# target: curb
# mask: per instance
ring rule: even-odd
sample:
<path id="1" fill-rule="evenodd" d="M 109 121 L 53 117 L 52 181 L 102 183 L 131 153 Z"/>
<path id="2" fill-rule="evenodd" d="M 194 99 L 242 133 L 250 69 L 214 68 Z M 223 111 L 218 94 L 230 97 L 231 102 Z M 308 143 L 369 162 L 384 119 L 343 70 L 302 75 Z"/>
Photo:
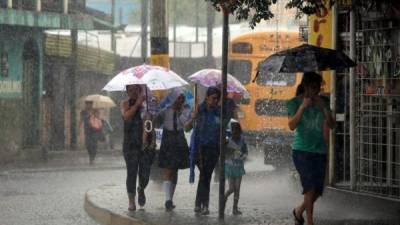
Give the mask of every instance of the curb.
<path id="1" fill-rule="evenodd" d="M 342 204 L 344 199 L 346 199 L 351 196 L 353 198 L 360 198 L 356 200 L 357 204 L 368 205 L 375 203 L 377 203 L 374 207 L 377 209 L 384 209 L 391 211 L 389 214 L 378 214 L 378 217 L 374 218 L 345 217 L 340 219 L 328 217 L 317 217 L 316 222 L 320 224 L 329 225 L 399 225 L 400 221 L 397 212 L 400 212 L 398 202 L 388 201 L 380 199 L 378 203 L 376 198 L 369 198 L 365 199 L 363 195 L 358 195 L 352 192 L 343 193 L 343 191 L 332 188 L 329 188 L 329 192 L 332 192 L 334 198 L 338 198 L 339 200 L 338 204 Z M 113 206 L 112 202 L 104 201 L 97 202 L 96 196 L 100 196 L 103 192 L 107 195 L 109 189 L 100 189 L 100 192 L 96 189 L 90 189 L 86 192 L 85 197 L 84 208 L 87 214 L 97 222 L 103 225 L 139 225 L 162 224 L 171 224 L 164 221 L 152 222 L 148 219 L 151 217 L 134 217 L 125 211 L 119 208 L 115 211 L 112 210 Z M 228 223 L 207 223 L 207 221 L 198 221 L 201 223 L 193 223 L 196 224 L 230 224 Z M 263 218 L 262 220 L 257 222 L 257 224 L 271 224 L 266 222 Z M 172 224 L 188 224 L 189 223 L 172 223 Z M 151 213 L 147 216 L 155 216 L 155 214 Z M 286 222 L 285 222 L 281 224 L 291 224 Z M 92 190 L 97 190 L 93 192 L 91 192 Z M 340 196 L 334 196 L 338 194 Z"/>
<path id="2" fill-rule="evenodd" d="M 143 221 L 127 216 L 117 214 L 107 209 L 100 207 L 95 204 L 89 199 L 88 192 L 86 192 L 85 197 L 84 208 L 88 215 L 97 222 L 103 225 L 149 225 Z"/>
<path id="3" fill-rule="evenodd" d="M 23 173 L 36 173 L 49 172 L 76 171 L 92 171 L 113 170 L 118 170 L 127 168 L 124 166 L 103 166 L 99 167 L 81 166 L 66 166 L 64 167 L 53 167 L 37 168 L 17 169 L 13 169 L 2 171 L 0 171 L 0 176 L 5 176 L 10 174 Z"/>

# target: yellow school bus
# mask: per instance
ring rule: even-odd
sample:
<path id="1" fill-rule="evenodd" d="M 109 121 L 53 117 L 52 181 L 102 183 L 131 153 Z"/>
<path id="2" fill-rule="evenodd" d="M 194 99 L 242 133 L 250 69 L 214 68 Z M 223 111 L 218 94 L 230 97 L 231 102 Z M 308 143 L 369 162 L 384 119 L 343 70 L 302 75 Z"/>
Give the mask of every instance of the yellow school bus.
<path id="1" fill-rule="evenodd" d="M 239 117 L 241 125 L 246 135 L 252 137 L 265 137 L 266 134 L 289 134 L 288 122 L 288 118 L 286 110 L 286 101 L 295 96 L 296 89 L 301 80 L 301 73 L 295 74 L 270 74 L 259 76 L 255 79 L 258 63 L 275 52 L 295 47 L 303 43 L 300 39 L 299 32 L 278 32 L 274 31 L 268 32 L 253 32 L 233 38 L 230 43 L 228 71 L 242 82 L 250 93 L 249 98 L 243 98 L 240 102 L 240 112 Z"/>

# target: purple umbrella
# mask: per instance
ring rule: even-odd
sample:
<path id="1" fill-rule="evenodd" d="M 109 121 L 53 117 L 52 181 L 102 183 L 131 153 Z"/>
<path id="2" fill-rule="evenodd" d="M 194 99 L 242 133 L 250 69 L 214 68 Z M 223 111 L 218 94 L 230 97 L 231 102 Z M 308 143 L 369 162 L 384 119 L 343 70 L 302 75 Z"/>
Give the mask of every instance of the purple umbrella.
<path id="1" fill-rule="evenodd" d="M 220 86 L 221 84 L 221 77 L 222 75 L 221 70 L 213 69 L 203 69 L 193 74 L 188 77 L 188 80 L 193 83 L 199 84 L 206 87 L 215 86 Z M 245 87 L 236 78 L 229 74 L 228 73 L 227 82 L 227 92 L 230 93 L 234 93 L 244 95 L 248 95 L 248 93 Z"/>

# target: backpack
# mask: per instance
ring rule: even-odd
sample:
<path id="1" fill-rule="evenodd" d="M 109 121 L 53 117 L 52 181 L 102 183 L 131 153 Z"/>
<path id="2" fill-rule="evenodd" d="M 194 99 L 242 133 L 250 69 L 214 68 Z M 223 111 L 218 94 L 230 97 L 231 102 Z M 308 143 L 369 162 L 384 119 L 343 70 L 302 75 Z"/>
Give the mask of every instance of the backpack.
<path id="1" fill-rule="evenodd" d="M 101 119 L 93 115 L 90 115 L 89 118 L 89 127 L 94 131 L 101 131 L 103 127 L 103 124 Z"/>

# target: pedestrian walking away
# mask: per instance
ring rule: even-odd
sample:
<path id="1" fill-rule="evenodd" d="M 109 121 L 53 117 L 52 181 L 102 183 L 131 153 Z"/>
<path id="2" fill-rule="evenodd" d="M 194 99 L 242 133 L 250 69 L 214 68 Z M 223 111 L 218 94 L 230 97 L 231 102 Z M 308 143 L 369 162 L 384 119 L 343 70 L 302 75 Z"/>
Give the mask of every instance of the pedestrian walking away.
<path id="1" fill-rule="evenodd" d="M 93 165 L 97 152 L 97 143 L 101 137 L 102 131 L 102 127 L 103 125 L 101 119 L 99 118 L 99 114 L 98 110 L 93 108 L 93 102 L 91 101 L 85 101 L 85 109 L 80 112 L 79 128 L 83 126 L 83 128 L 85 141 L 85 145 L 88 152 L 89 158 L 89 162 L 92 166 Z"/>
<path id="2" fill-rule="evenodd" d="M 313 72 L 304 73 L 302 81 L 297 90 L 296 97 L 288 101 L 287 106 L 289 120 L 288 124 L 290 129 L 295 131 L 294 140 L 292 146 L 293 161 L 297 171 L 298 171 L 303 189 L 304 200 L 301 204 L 294 208 L 292 212 L 296 225 L 301 225 L 305 223 L 302 212 L 306 211 L 307 225 L 314 225 L 313 218 L 313 214 L 314 204 L 318 198 L 322 195 L 324 186 L 327 156 L 327 141 L 324 135 L 324 131 L 325 127 L 334 128 L 334 121 L 328 106 L 329 105 L 326 99 L 320 95 L 321 86 L 323 81 L 321 75 Z"/>
<path id="3" fill-rule="evenodd" d="M 219 136 L 220 125 L 222 122 L 225 127 L 230 120 L 236 107 L 235 103 L 230 98 L 226 103 L 226 115 L 221 116 L 220 111 L 219 102 L 221 95 L 221 91 L 216 87 L 208 87 L 205 100 L 198 106 L 198 112 L 193 113 L 192 117 L 196 119 L 194 131 L 195 133 L 195 142 L 198 147 L 196 157 L 197 165 L 200 172 L 198 182 L 194 211 L 203 215 L 209 215 L 209 207 L 210 185 L 213 171 L 219 158 L 220 149 L 219 147 L 220 143 Z"/>
<path id="4" fill-rule="evenodd" d="M 190 107 L 185 102 L 185 96 L 182 89 L 174 89 L 169 96 L 171 99 L 172 104 L 166 107 L 157 115 L 156 120 L 161 121 L 163 129 L 159 157 L 159 167 L 164 169 L 164 181 L 165 203 L 165 207 L 167 211 L 172 211 L 175 207 L 173 199 L 178 178 L 178 169 L 185 169 L 189 167 L 189 148 L 183 131 L 191 129 L 190 125 L 191 121 Z"/>
<path id="5" fill-rule="evenodd" d="M 129 205 L 128 210 L 132 211 L 136 210 L 135 198 L 136 196 L 136 184 L 137 176 L 139 176 L 137 189 L 138 195 L 138 204 L 143 207 L 146 204 L 145 189 L 149 181 L 151 165 L 154 157 L 154 151 L 144 151 L 144 147 L 148 147 L 147 145 L 153 141 L 149 140 L 144 140 L 144 137 L 150 137 L 153 135 L 143 135 L 144 129 L 143 119 L 140 112 L 144 109 L 142 105 L 145 99 L 141 85 L 127 85 L 126 89 L 129 99 L 122 102 L 121 105 L 121 112 L 124 123 L 123 153 L 126 164 L 127 172 L 126 186 L 128 194 Z"/>
<path id="6" fill-rule="evenodd" d="M 239 122 L 235 121 L 231 123 L 231 128 L 232 136 L 229 140 L 227 144 L 226 150 L 225 169 L 225 175 L 228 180 L 229 187 L 225 194 L 225 207 L 229 196 L 234 192 L 232 215 L 241 215 L 242 213 L 238 208 L 238 206 L 242 177 L 245 173 L 244 166 L 244 161 L 248 154 L 247 144 L 245 142 L 242 136 L 242 130 Z"/>

